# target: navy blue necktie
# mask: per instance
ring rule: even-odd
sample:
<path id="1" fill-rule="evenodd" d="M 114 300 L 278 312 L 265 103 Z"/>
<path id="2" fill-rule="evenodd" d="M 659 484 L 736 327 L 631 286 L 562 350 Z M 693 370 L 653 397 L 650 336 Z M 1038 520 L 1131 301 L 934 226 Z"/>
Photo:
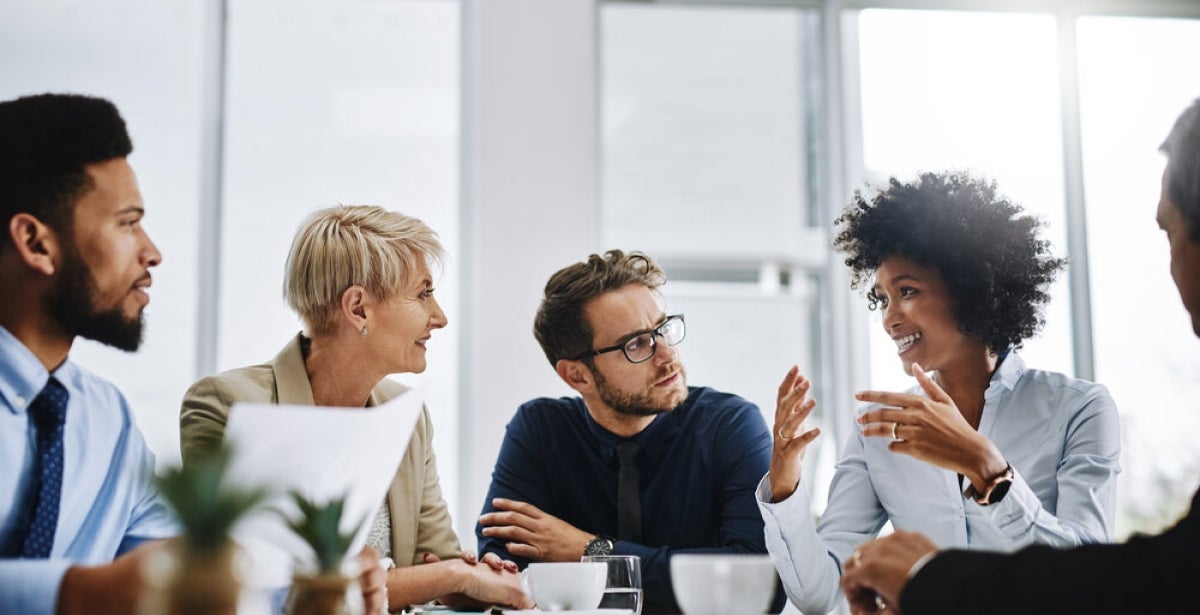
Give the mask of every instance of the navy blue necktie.
<path id="1" fill-rule="evenodd" d="M 617 454 L 620 462 L 617 505 L 618 511 L 618 539 L 638 543 L 642 542 L 642 514 L 640 500 L 639 470 L 636 465 L 636 459 L 641 448 L 634 440 L 624 440 L 617 445 Z"/>
<path id="2" fill-rule="evenodd" d="M 64 386 L 53 377 L 29 406 L 30 419 L 34 422 L 36 433 L 36 457 L 34 471 L 35 500 L 32 517 L 21 544 L 20 557 L 32 559 L 44 559 L 49 557 L 54 541 L 59 512 L 64 459 L 63 448 L 63 428 L 69 395 Z"/>

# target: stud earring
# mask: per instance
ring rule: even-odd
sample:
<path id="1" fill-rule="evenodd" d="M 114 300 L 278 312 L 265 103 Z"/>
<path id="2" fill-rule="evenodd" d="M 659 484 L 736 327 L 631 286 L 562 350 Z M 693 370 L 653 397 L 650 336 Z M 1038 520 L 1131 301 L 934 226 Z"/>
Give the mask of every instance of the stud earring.
<path id="1" fill-rule="evenodd" d="M 366 325 L 365 324 L 362 328 L 360 333 L 363 338 L 367 335 L 368 330 Z"/>

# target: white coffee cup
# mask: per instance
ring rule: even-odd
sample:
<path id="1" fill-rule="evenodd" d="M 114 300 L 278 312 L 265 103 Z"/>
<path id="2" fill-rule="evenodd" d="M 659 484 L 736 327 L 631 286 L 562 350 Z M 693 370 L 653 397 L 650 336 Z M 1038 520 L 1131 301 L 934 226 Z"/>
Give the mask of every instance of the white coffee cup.
<path id="1" fill-rule="evenodd" d="M 521 575 L 522 588 L 533 598 L 540 610 L 547 611 L 572 610 L 595 610 L 601 602 L 606 585 L 608 565 L 604 563 L 595 563 L 559 562 L 557 563 L 531 563 Z"/>
<path id="2" fill-rule="evenodd" d="M 762 615 L 769 608 L 776 585 L 776 574 L 770 555 L 680 554 L 672 557 L 670 561 L 671 579 L 675 597 L 682 611 L 688 615 Z"/>

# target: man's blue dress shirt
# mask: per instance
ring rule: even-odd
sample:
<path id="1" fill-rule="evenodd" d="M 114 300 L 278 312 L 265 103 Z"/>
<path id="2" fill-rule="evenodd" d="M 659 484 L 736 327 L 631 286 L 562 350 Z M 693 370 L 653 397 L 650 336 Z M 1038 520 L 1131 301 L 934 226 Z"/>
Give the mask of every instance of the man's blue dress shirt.
<path id="1" fill-rule="evenodd" d="M 644 545 L 617 540 L 613 554 L 641 556 L 645 614 L 679 612 L 670 584 L 669 557 L 676 553 L 766 553 L 763 525 L 754 496 L 755 486 L 769 465 L 773 441 L 758 407 L 740 397 L 706 388 L 690 388 L 687 400 L 675 410 L 658 415 L 649 426 L 633 438 L 643 451 L 638 460 Z M 541 398 L 523 404 L 507 427 L 483 511 L 493 512 L 492 499 L 498 497 L 527 502 L 591 534 L 617 536 L 618 437 L 594 422 L 581 397 L 555 399 Z M 511 555 L 502 541 L 484 537 L 478 524 L 479 554 L 493 552 L 524 567 L 529 562 Z M 773 611 L 781 609 L 784 594 L 778 592 Z"/>
<path id="2" fill-rule="evenodd" d="M 147 540 L 168 537 L 178 533 L 174 519 L 152 484 L 155 460 L 134 422 L 128 403 L 115 386 L 67 360 L 52 374 L 68 389 L 69 399 L 64 430 L 64 465 L 58 523 L 50 558 L 42 560 L 0 559 L 0 613 L 54 614 L 62 577 L 70 566 L 103 564 Z M 0 326 L 0 548 L 7 550 L 30 501 L 36 452 L 35 433 L 26 409 L 52 376 L 31 352 L 4 328 Z"/>

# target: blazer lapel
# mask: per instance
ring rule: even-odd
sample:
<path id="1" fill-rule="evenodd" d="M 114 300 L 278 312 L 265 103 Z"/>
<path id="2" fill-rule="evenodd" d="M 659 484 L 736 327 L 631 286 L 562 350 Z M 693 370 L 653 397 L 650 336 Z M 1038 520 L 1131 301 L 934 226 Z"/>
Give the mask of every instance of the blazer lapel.
<path id="1" fill-rule="evenodd" d="M 315 405 L 312 391 L 305 367 L 300 342 L 300 333 L 281 350 L 271 362 L 275 377 L 278 401 L 279 404 L 286 404 L 311 406 Z"/>

